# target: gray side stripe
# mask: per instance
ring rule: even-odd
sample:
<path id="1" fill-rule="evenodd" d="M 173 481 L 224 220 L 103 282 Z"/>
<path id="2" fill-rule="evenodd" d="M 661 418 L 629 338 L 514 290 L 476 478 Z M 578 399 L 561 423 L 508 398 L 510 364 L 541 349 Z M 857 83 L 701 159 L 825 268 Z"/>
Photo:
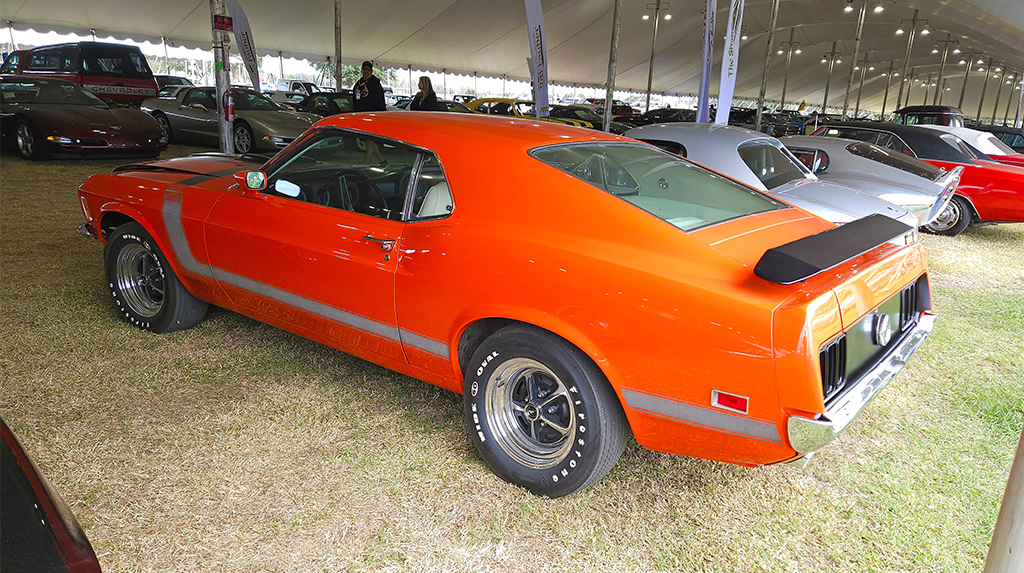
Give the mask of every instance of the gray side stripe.
<path id="1" fill-rule="evenodd" d="M 667 398 L 644 393 L 628 389 L 621 389 L 627 405 L 631 409 L 644 411 L 672 419 L 748 437 L 781 444 L 777 426 L 767 422 L 746 418 Z"/>
<path id="2" fill-rule="evenodd" d="M 200 263 L 192 255 L 181 221 L 181 196 L 169 193 L 165 197 L 162 212 L 165 226 L 172 247 L 183 267 L 190 272 L 205 276 L 330 320 L 388 339 L 401 342 L 408 345 L 445 358 L 449 357 L 447 345 L 411 332 L 401 330 L 396 327 L 341 310 L 337 308 L 254 280 L 240 275 Z M 169 199 L 169 195 L 176 197 L 177 201 Z"/>
<path id="3" fill-rule="evenodd" d="M 449 358 L 448 345 L 405 330 L 400 330 L 401 341 L 405 344 L 444 358 Z"/>

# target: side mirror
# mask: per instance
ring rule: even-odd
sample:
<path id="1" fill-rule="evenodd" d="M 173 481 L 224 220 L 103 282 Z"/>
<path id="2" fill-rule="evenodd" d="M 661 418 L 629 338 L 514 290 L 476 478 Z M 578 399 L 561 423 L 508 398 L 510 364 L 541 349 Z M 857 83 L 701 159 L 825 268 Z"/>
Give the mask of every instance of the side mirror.
<path id="1" fill-rule="evenodd" d="M 235 174 L 234 178 L 243 189 L 258 191 L 263 191 L 266 187 L 267 183 L 266 174 L 261 171 L 243 171 Z"/>

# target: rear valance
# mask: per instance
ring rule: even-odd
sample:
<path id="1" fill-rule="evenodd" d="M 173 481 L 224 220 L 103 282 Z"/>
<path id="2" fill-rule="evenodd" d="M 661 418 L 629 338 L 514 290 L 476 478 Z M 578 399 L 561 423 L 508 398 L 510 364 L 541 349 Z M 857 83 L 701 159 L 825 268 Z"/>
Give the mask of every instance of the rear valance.
<path id="1" fill-rule="evenodd" d="M 802 281 L 870 250 L 913 229 L 900 221 L 879 214 L 872 215 L 786 244 L 766 251 L 755 267 L 754 272 L 757 276 L 774 283 L 786 285 Z"/>

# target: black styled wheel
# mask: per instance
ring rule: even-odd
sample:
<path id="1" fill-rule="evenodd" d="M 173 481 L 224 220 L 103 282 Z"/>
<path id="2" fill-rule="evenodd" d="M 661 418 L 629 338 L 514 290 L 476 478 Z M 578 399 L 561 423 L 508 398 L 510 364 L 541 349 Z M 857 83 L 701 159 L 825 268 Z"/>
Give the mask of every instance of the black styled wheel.
<path id="1" fill-rule="evenodd" d="M 169 144 L 173 139 L 172 130 L 168 118 L 164 114 L 160 113 L 156 113 L 154 117 L 166 136 Z"/>
<path id="2" fill-rule="evenodd" d="M 153 239 L 139 223 L 131 222 L 118 227 L 109 237 L 105 251 L 105 269 L 108 283 L 119 311 L 128 323 L 146 330 L 162 333 L 190 328 L 202 320 L 208 307 L 207 303 L 196 298 L 181 284 Z"/>
<path id="3" fill-rule="evenodd" d="M 954 195 L 945 208 L 934 220 L 922 228 L 930 232 L 936 234 L 950 236 L 958 235 L 968 227 L 972 221 L 973 211 L 966 199 L 958 195 Z"/>
<path id="4" fill-rule="evenodd" d="M 504 328 L 487 338 L 475 352 L 466 373 L 464 385 L 465 414 L 476 448 L 491 470 L 505 481 L 525 488 L 536 494 L 554 498 L 571 494 L 587 487 L 605 475 L 614 465 L 624 448 L 628 429 L 626 419 L 615 393 L 601 372 L 585 354 L 565 341 L 546 332 L 526 325 L 513 325 Z"/>
<path id="5" fill-rule="evenodd" d="M 234 137 L 234 149 L 235 153 L 244 154 L 253 151 L 255 145 L 255 141 L 253 133 L 251 129 L 247 124 L 239 122 L 235 122 L 233 131 Z"/>
<path id="6" fill-rule="evenodd" d="M 18 151 L 23 158 L 30 160 L 35 160 L 42 157 L 41 142 L 34 126 L 26 120 L 21 119 L 16 123 L 15 130 L 15 140 Z"/>

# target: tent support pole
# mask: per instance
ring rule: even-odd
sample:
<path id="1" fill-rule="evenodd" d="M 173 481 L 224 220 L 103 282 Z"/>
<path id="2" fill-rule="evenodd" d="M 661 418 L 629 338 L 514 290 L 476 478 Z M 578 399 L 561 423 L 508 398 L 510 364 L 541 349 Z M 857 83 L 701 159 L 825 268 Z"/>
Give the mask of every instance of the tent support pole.
<path id="1" fill-rule="evenodd" d="M 895 60 L 891 61 L 889 70 L 886 76 L 886 85 L 883 99 L 883 103 L 880 116 L 880 121 L 884 121 L 885 111 L 887 103 L 887 99 L 890 86 L 891 79 L 893 74 L 895 70 Z"/>
<path id="2" fill-rule="evenodd" d="M 614 0 L 613 21 L 610 49 L 608 72 L 606 84 L 606 93 L 604 114 L 603 121 L 603 131 L 609 132 L 614 102 L 613 95 L 615 84 L 617 61 L 617 54 L 621 21 L 621 8 L 622 0 Z"/>
<path id="3" fill-rule="evenodd" d="M 957 107 L 962 110 L 970 71 L 974 64 L 973 56 L 975 51 L 970 50 L 966 59 L 967 64 L 964 75 L 962 87 Z"/>
<path id="4" fill-rule="evenodd" d="M 897 99 L 896 110 L 900 109 L 903 101 L 903 86 L 904 82 L 909 82 L 908 72 L 916 30 L 916 25 L 918 21 L 919 10 L 915 9 L 913 17 L 911 21 L 903 72 L 902 76 L 902 80 L 899 85 L 900 87 Z M 912 86 L 908 83 L 908 91 Z M 907 100 L 909 102 L 909 93 Z"/>
<path id="5" fill-rule="evenodd" d="M 651 54 L 649 64 L 649 74 L 648 79 L 645 112 L 650 110 L 650 104 L 653 79 L 653 73 L 655 54 L 656 41 L 660 16 L 661 0 L 656 0 L 654 8 L 654 16 Z"/>
<path id="6" fill-rule="evenodd" d="M 1016 451 L 994 530 L 983 573 L 1009 573 L 1019 568 L 1021 558 L 1019 554 L 1024 545 L 1024 432 L 1023 430 Z"/>
<path id="7" fill-rule="evenodd" d="M 947 58 L 949 44 L 951 43 L 951 34 L 947 33 L 946 39 L 944 43 L 943 53 L 940 62 L 940 66 L 938 74 L 938 79 L 937 83 L 941 83 Z M 937 105 L 939 95 L 941 92 L 941 86 L 936 86 L 940 88 L 934 93 L 933 98 L 932 105 Z"/>
<path id="8" fill-rule="evenodd" d="M 989 80 L 993 63 L 992 57 L 990 57 L 988 63 L 986 67 L 985 76 L 979 101 L 979 105 L 978 110 L 976 117 L 976 122 L 977 120 L 980 124 L 980 120 L 985 94 L 987 90 L 987 83 Z"/>
<path id="9" fill-rule="evenodd" d="M 780 109 L 784 110 L 785 103 L 788 84 L 788 75 L 792 59 L 793 52 L 794 36 L 795 28 L 790 28 L 790 38 L 787 44 L 786 63 L 781 99 L 782 104 Z"/>
<path id="10" fill-rule="evenodd" d="M 227 120 L 225 109 L 225 95 L 230 87 L 230 79 L 229 44 L 228 33 L 223 31 L 214 29 L 212 32 L 215 73 L 216 94 L 217 100 L 216 105 L 218 121 L 218 129 L 221 152 L 229 154 L 234 154 L 233 133 L 233 122 Z M 228 12 L 223 0 L 209 0 L 212 21 L 214 15 L 228 16 Z"/>
<path id="11" fill-rule="evenodd" d="M 855 44 L 851 68 L 849 73 L 844 102 L 842 118 L 846 120 L 848 112 L 848 108 L 854 75 L 854 69 L 859 57 L 859 51 L 861 44 L 863 28 L 866 10 L 866 0 L 862 0 L 858 20 L 855 36 Z"/>
<path id="12" fill-rule="evenodd" d="M 993 113 L 991 121 L 991 125 L 995 125 L 995 121 L 998 107 L 1000 99 L 1003 82 L 1003 78 L 999 78 L 996 96 L 993 108 Z M 1003 77 L 1005 77 L 1005 73 L 1004 71 Z"/>
<path id="13" fill-rule="evenodd" d="M 769 72 L 771 58 L 777 24 L 779 5 L 779 0 L 773 0 L 766 48 L 766 52 L 764 68 L 758 100 L 755 124 L 755 131 L 760 131 L 761 127 L 764 103 Z"/>
<path id="14" fill-rule="evenodd" d="M 343 82 L 343 56 L 342 19 L 342 13 L 341 0 L 334 0 L 334 58 L 335 68 L 334 72 L 335 80 L 335 87 L 338 92 L 344 89 Z"/>

